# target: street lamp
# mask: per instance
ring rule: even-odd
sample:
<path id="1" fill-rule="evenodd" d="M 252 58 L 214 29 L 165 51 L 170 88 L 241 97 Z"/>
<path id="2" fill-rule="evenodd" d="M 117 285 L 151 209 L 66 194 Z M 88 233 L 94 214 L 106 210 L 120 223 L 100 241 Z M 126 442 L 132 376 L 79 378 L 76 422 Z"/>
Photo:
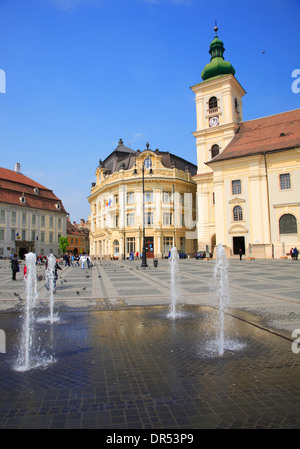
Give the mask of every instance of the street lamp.
<path id="1" fill-rule="evenodd" d="M 142 171 L 142 184 L 143 204 L 143 239 L 142 258 L 142 262 L 141 267 L 145 269 L 148 265 L 147 264 L 146 254 L 145 235 L 145 197 L 144 199 L 145 193 L 145 162 L 143 162 Z M 135 164 L 135 168 L 133 174 L 137 176 L 138 172 Z M 154 172 L 150 166 L 149 173 L 151 176 Z M 149 143 L 147 143 L 147 149 L 149 149 Z"/>

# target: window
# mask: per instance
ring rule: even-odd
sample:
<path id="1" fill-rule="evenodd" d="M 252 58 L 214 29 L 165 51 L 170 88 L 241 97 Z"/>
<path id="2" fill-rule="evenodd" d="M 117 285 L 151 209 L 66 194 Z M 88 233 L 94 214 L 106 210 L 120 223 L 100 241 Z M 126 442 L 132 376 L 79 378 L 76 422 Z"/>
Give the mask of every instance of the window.
<path id="1" fill-rule="evenodd" d="M 153 225 L 153 212 L 145 212 L 144 216 L 144 220 L 145 226 L 149 225 Z"/>
<path id="2" fill-rule="evenodd" d="M 233 210 L 233 217 L 234 221 L 239 221 L 243 220 L 243 212 L 241 206 L 235 206 Z"/>
<path id="3" fill-rule="evenodd" d="M 151 191 L 145 191 L 144 196 L 144 202 L 147 203 L 152 203 L 153 201 L 153 192 Z"/>
<path id="4" fill-rule="evenodd" d="M 45 232 L 41 232 L 41 242 L 45 242 Z"/>
<path id="5" fill-rule="evenodd" d="M 126 238 L 126 252 L 128 253 L 132 252 L 135 253 L 135 238 L 133 237 L 128 237 L 130 238 Z"/>
<path id="6" fill-rule="evenodd" d="M 135 224 L 135 217 L 134 213 L 130 213 L 128 214 L 127 215 L 127 226 L 134 226 Z"/>
<path id="7" fill-rule="evenodd" d="M 297 221 L 294 215 L 290 214 L 285 214 L 280 218 L 279 223 L 279 233 L 282 234 L 297 234 Z"/>
<path id="8" fill-rule="evenodd" d="M 22 213 L 22 225 L 25 226 L 27 222 L 27 218 L 26 213 Z"/>
<path id="9" fill-rule="evenodd" d="M 4 240 L 4 229 L 0 229 L 0 240 Z"/>
<path id="10" fill-rule="evenodd" d="M 32 215 L 32 226 L 36 226 L 36 215 Z"/>
<path id="11" fill-rule="evenodd" d="M 58 229 L 61 229 L 62 227 L 62 222 L 61 218 L 58 218 Z"/>
<path id="12" fill-rule="evenodd" d="M 16 238 L 16 230 L 15 229 L 11 229 L 11 240 L 13 240 L 13 242 Z"/>
<path id="13" fill-rule="evenodd" d="M 49 233 L 49 243 L 53 243 L 53 233 Z"/>
<path id="14" fill-rule="evenodd" d="M 113 227 L 118 227 L 119 220 L 119 216 L 118 215 L 114 215 L 112 218 L 112 223 Z"/>
<path id="15" fill-rule="evenodd" d="M 21 235 L 22 240 L 25 241 L 26 239 L 26 230 L 22 230 Z"/>
<path id="16" fill-rule="evenodd" d="M 216 157 L 219 153 L 220 152 L 219 149 L 219 145 L 216 144 L 212 146 L 211 151 L 211 158 L 212 158 Z"/>
<path id="17" fill-rule="evenodd" d="M 163 215 L 163 225 L 172 225 L 172 213 L 170 212 L 164 212 Z"/>
<path id="18" fill-rule="evenodd" d="M 241 194 L 241 180 L 233 180 L 232 183 L 232 194 L 234 195 Z"/>
<path id="19" fill-rule="evenodd" d="M 291 187 L 290 174 L 288 173 L 286 174 L 281 174 L 280 177 L 280 189 L 283 190 L 290 189 Z"/>
<path id="20" fill-rule="evenodd" d="M 12 212 L 11 215 L 11 224 L 14 225 L 16 224 L 16 212 Z"/>
<path id="21" fill-rule="evenodd" d="M 127 204 L 134 204 L 134 192 L 127 192 Z"/>
<path id="22" fill-rule="evenodd" d="M 218 108 L 218 101 L 216 97 L 214 96 L 210 98 L 209 101 L 209 110 L 215 109 Z"/>
<path id="23" fill-rule="evenodd" d="M 3 222 L 1 223 L 5 222 L 5 210 L 0 210 L 0 222 Z"/>
<path id="24" fill-rule="evenodd" d="M 34 231 L 32 231 L 31 234 L 31 241 L 35 241 L 36 236 L 36 232 Z"/>
<path id="25" fill-rule="evenodd" d="M 172 200 L 172 192 L 168 191 L 164 191 L 163 190 L 162 201 L 166 203 L 170 203 Z"/>
<path id="26" fill-rule="evenodd" d="M 45 225 L 45 216 L 42 215 L 41 218 L 41 227 L 43 227 L 44 229 Z"/>
<path id="27" fill-rule="evenodd" d="M 185 237 L 180 237 L 180 250 L 185 252 Z"/>
<path id="28" fill-rule="evenodd" d="M 52 228 L 53 228 L 53 218 L 51 215 L 49 218 L 49 227 Z"/>
<path id="29" fill-rule="evenodd" d="M 163 253 L 169 253 L 171 250 L 173 246 L 173 237 L 170 237 L 166 236 L 168 237 L 163 237 Z"/>

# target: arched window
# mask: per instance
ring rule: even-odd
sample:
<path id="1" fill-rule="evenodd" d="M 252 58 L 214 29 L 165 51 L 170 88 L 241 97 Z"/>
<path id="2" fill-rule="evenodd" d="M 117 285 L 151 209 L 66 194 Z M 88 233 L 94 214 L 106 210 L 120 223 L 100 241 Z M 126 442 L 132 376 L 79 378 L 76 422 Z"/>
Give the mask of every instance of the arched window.
<path id="1" fill-rule="evenodd" d="M 297 222 L 295 216 L 291 214 L 285 214 L 280 218 L 279 223 L 279 233 L 282 234 L 297 234 Z"/>
<path id="2" fill-rule="evenodd" d="M 233 217 L 234 221 L 239 221 L 243 220 L 243 212 L 241 206 L 235 206 L 233 209 Z"/>
<path id="3" fill-rule="evenodd" d="M 114 257 L 118 257 L 119 255 L 119 242 L 118 240 L 114 240 L 113 243 L 113 247 Z"/>
<path id="4" fill-rule="evenodd" d="M 216 97 L 214 96 L 210 98 L 209 101 L 209 110 L 214 109 L 218 107 L 218 101 Z"/>
<path id="5" fill-rule="evenodd" d="M 220 146 L 216 144 L 212 146 L 211 149 L 211 158 L 212 158 L 216 157 L 219 153 L 220 152 L 219 147 Z"/>

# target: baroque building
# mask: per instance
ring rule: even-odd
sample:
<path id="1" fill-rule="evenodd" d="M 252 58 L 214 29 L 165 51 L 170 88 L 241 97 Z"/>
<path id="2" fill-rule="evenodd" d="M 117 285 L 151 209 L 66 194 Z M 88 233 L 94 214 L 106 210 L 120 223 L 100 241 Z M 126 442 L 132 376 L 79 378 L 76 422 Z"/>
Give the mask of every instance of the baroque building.
<path id="1" fill-rule="evenodd" d="M 123 259 L 128 258 L 131 254 L 142 253 L 144 238 L 147 258 L 166 257 L 173 246 L 187 254 L 194 254 L 196 247 L 195 231 L 196 227 L 196 184 L 193 178 L 197 171 L 197 166 L 171 153 L 158 150 L 151 150 L 148 143 L 144 151 L 136 150 L 126 147 L 121 139 L 117 147 L 104 161 L 100 161 L 95 173 L 97 182 L 92 183 L 91 193 L 88 199 L 91 206 L 90 254 L 95 257 Z"/>
<path id="2" fill-rule="evenodd" d="M 16 164 L 15 171 L 4 168 L 0 168 L 0 256 L 7 257 L 16 252 L 19 258 L 23 258 L 24 254 L 28 252 L 33 252 L 39 255 L 46 255 L 50 253 L 60 255 L 59 244 L 59 238 L 66 235 L 66 221 L 67 214 L 61 200 L 49 189 L 43 186 L 22 174 L 20 170 L 20 164 Z"/>
<path id="3" fill-rule="evenodd" d="M 224 60 L 224 45 L 217 35 L 218 28 L 215 26 L 215 36 L 210 45 L 211 60 L 204 68 L 201 74 L 202 81 L 190 88 L 195 94 L 197 125 L 194 135 L 196 139 L 197 157 L 197 173 L 193 178 L 197 185 L 197 233 L 198 249 L 213 251 L 216 244 L 222 244 L 226 249 L 228 257 L 238 253 L 241 248 L 248 257 L 277 258 L 286 256 L 291 247 L 300 246 L 299 220 L 300 216 L 300 109 L 244 122 L 242 97 L 247 93 L 235 77 L 235 70 L 229 62 Z"/>

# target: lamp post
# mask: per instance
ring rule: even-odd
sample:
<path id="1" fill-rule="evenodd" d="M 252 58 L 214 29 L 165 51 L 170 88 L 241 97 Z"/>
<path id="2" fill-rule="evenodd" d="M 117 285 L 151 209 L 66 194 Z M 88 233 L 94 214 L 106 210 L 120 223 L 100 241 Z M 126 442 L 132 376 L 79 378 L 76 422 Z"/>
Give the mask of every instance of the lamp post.
<path id="1" fill-rule="evenodd" d="M 145 193 L 145 166 L 143 161 L 142 172 L 142 185 L 143 205 L 142 209 L 143 215 L 143 239 L 142 258 L 142 262 L 141 267 L 145 269 L 148 265 L 147 264 L 146 252 L 145 235 L 145 197 L 144 199 Z M 135 168 L 133 174 L 137 176 L 138 172 L 135 164 Z M 154 172 L 150 166 L 149 173 L 151 176 Z M 149 149 L 149 145 L 147 142 L 147 149 Z"/>

